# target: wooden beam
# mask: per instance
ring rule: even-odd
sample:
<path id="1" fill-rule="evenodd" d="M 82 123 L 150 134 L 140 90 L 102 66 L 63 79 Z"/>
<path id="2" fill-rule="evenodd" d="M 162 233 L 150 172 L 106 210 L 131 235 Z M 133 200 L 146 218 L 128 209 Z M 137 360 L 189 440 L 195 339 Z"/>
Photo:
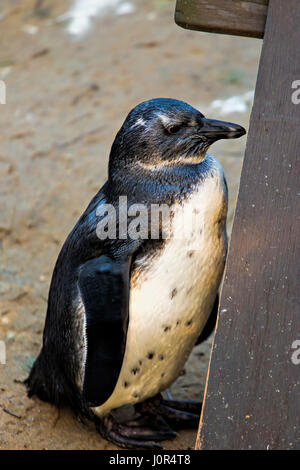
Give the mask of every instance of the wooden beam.
<path id="1" fill-rule="evenodd" d="M 267 11 L 269 0 L 177 0 L 175 14 L 175 22 L 183 28 L 210 32 L 253 37 L 262 38 L 264 33 Z"/>
<path id="2" fill-rule="evenodd" d="M 213 348 L 197 447 L 203 449 L 300 449 L 300 359 L 299 250 L 300 231 L 299 216 L 300 212 L 299 195 L 300 117 L 299 90 L 300 70 L 299 41 L 300 0 L 270 0 L 265 35 L 262 52 L 238 199 L 221 299 L 219 319 Z"/>

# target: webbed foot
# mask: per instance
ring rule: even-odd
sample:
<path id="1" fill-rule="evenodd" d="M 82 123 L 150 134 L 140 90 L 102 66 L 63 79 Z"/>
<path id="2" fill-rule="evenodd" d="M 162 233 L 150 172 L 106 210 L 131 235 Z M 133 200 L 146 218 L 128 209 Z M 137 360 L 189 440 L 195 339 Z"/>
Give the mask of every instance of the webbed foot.
<path id="1" fill-rule="evenodd" d="M 166 400 L 160 394 L 141 403 L 136 404 L 132 408 L 133 412 L 129 415 L 124 412 L 125 407 L 113 411 L 108 415 L 96 422 L 96 427 L 99 433 L 106 439 L 120 447 L 129 448 L 154 449 L 162 449 L 162 446 L 157 442 L 172 438 L 177 435 L 175 429 L 198 428 L 199 420 L 202 405 L 200 402 L 186 401 Z"/>
<path id="2" fill-rule="evenodd" d="M 121 447 L 130 448 L 153 449 L 162 449 L 162 446 L 157 443 L 157 441 L 166 440 L 176 436 L 176 432 L 171 428 L 161 416 L 150 413 L 142 414 L 138 413 L 131 419 L 127 421 L 120 421 L 112 413 L 103 418 L 95 425 L 100 434 L 106 439 Z"/>

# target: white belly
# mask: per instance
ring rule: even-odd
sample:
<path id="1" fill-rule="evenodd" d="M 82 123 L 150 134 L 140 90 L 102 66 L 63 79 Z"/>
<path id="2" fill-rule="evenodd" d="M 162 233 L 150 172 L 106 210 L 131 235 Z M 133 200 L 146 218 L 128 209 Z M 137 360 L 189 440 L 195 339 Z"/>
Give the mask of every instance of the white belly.
<path id="1" fill-rule="evenodd" d="M 213 306 L 223 271 L 226 252 L 226 216 L 227 206 L 222 179 L 222 169 L 217 165 L 214 177 L 204 181 L 182 206 L 178 206 L 173 222 L 177 234 L 185 231 L 183 212 L 192 209 L 193 216 L 193 230 L 185 235 L 185 239 L 172 238 L 167 240 L 159 256 L 152 259 L 148 270 L 137 276 L 140 266 L 145 263 L 145 257 L 137 260 L 134 266 L 130 296 L 129 321 L 125 355 L 119 378 L 111 397 L 102 405 L 94 409 L 97 414 L 102 415 L 113 409 L 123 405 L 142 401 L 167 388 L 179 375 L 198 337 L 205 325 Z"/>

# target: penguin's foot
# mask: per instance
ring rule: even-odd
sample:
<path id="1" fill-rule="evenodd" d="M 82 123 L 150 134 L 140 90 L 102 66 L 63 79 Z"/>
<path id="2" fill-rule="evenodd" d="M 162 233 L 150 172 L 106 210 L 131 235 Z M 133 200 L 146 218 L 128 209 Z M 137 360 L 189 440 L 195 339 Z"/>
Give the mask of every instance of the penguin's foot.
<path id="1" fill-rule="evenodd" d="M 106 439 L 120 447 L 129 448 L 154 449 L 162 449 L 162 446 L 157 442 L 172 438 L 177 435 L 175 429 L 197 428 L 199 423 L 199 419 L 202 403 L 198 402 L 187 401 L 165 400 L 160 394 L 134 406 L 132 411 L 128 415 L 128 409 L 124 407 L 115 410 L 95 423 L 99 433 Z"/>
<path id="2" fill-rule="evenodd" d="M 162 398 L 162 404 L 169 407 L 179 410 L 187 412 L 198 415 L 199 418 L 201 413 L 202 407 L 202 402 L 189 400 L 167 400 Z"/>
<path id="3" fill-rule="evenodd" d="M 162 446 L 157 443 L 156 441 L 166 440 L 176 436 L 176 432 L 172 429 L 170 427 L 162 417 L 148 412 L 144 415 L 139 413 L 132 419 L 125 422 L 120 422 L 111 414 L 105 417 L 99 422 L 96 425 L 98 432 L 106 439 L 120 447 L 129 448 L 154 449 L 162 449 Z"/>
<path id="4" fill-rule="evenodd" d="M 166 400 L 160 395 L 155 396 L 136 406 L 142 414 L 152 413 L 163 418 L 171 426 L 176 429 L 193 428 L 197 428 L 199 424 L 199 420 L 202 406 L 201 402 L 192 401 Z"/>

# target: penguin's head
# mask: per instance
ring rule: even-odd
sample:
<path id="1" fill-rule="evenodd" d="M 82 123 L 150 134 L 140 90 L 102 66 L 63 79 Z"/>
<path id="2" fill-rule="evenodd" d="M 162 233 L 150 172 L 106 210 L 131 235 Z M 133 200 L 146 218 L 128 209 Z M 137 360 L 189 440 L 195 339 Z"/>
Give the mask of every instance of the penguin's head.
<path id="1" fill-rule="evenodd" d="M 164 164 L 179 164 L 198 163 L 203 160 L 210 145 L 220 139 L 237 138 L 247 133 L 243 127 L 234 123 L 208 119 L 199 111 L 183 101 L 165 98 L 156 98 L 137 105 L 128 115 L 117 135 L 113 144 L 110 156 L 110 169 L 126 166 L 138 163 L 148 167 Z"/>

